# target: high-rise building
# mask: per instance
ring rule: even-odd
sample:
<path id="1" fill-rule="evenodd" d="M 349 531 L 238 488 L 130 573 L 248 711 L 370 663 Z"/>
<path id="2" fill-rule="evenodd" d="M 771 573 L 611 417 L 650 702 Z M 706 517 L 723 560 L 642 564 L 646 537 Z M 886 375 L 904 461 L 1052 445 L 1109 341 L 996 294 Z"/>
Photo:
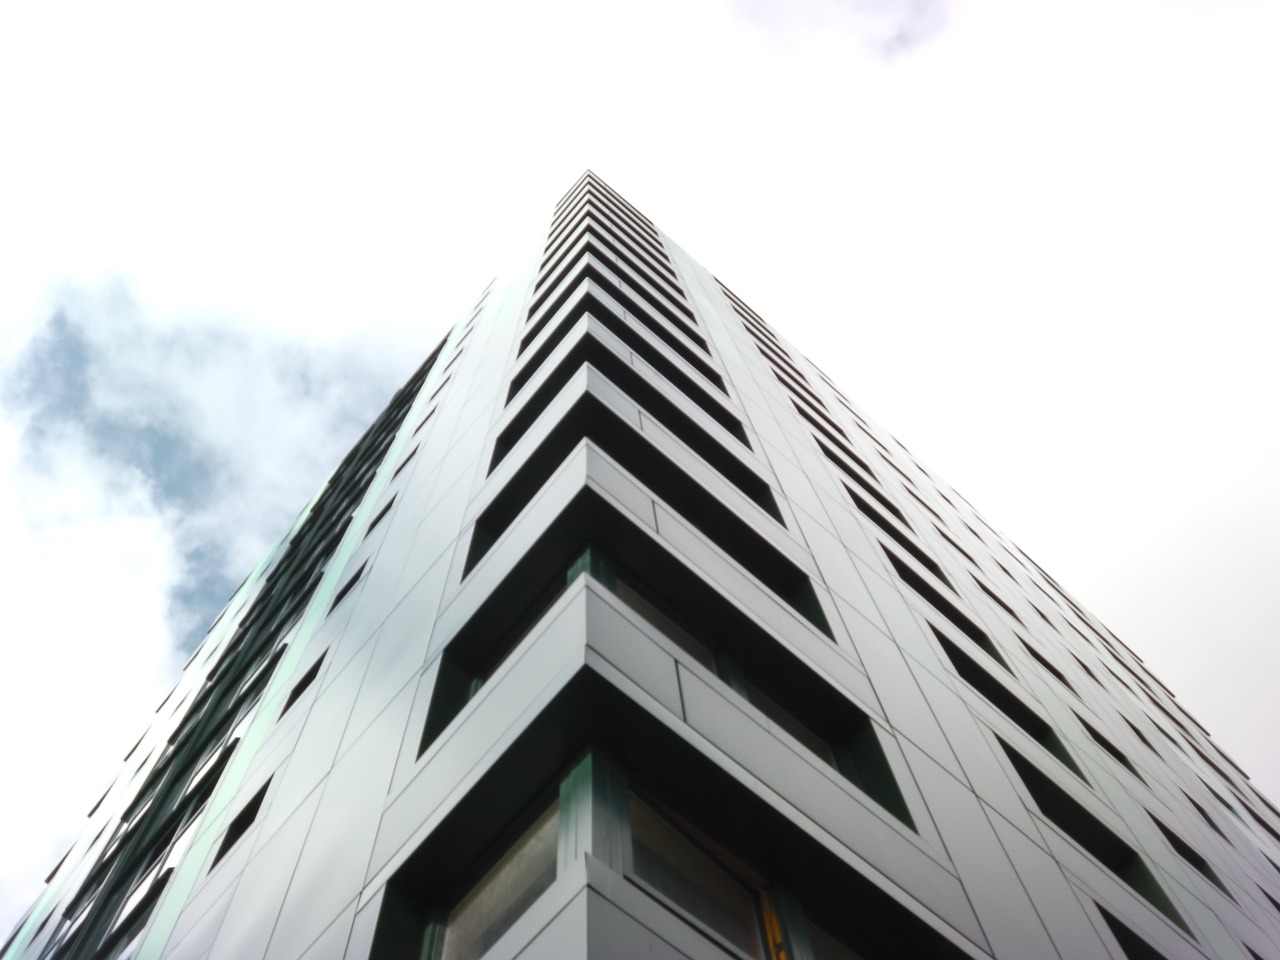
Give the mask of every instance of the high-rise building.
<path id="1" fill-rule="evenodd" d="M 558 206 L 541 263 L 526 277 L 488 290 L 395 397 L 275 549 L 237 590 L 3 952 L 3 958 L 233 960 L 536 958 L 751 958 L 755 960 L 1280 958 L 1280 814 L 1126 646 L 887 432 L 867 421 L 819 369 L 597 177 L 586 173 Z"/>

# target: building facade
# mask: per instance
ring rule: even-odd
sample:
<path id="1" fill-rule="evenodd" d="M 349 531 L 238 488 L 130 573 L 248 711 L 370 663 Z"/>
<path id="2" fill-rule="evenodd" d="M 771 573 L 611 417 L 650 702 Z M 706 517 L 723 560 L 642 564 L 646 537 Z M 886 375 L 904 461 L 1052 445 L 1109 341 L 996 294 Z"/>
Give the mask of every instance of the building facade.
<path id="1" fill-rule="evenodd" d="M 558 205 L 542 260 L 528 276 L 488 290 L 395 397 L 277 546 L 235 593 L 1 955 L 5 960 L 274 960 L 636 957 L 705 960 L 1280 958 L 1280 814 L 1121 641 L 885 431 L 867 421 L 816 366 L 607 185 L 588 172 Z"/>

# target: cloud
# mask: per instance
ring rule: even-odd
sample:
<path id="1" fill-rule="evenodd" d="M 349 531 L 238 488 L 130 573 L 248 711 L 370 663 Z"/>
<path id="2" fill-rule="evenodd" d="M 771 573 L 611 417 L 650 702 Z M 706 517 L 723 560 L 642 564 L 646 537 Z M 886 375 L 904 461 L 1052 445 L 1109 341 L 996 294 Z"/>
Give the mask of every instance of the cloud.
<path id="1" fill-rule="evenodd" d="M 948 0 L 734 0 L 734 7 L 743 18 L 771 32 L 843 30 L 855 36 L 866 49 L 882 57 L 891 57 L 912 51 L 941 31 L 948 19 Z"/>
<path id="2" fill-rule="evenodd" d="M 235 586 L 286 528 L 409 371 L 412 352 L 298 341 L 227 319 L 155 317 L 139 306 L 124 284 L 58 290 L 45 320 L 15 355 L 0 360 L 0 580 L 5 589 L 5 669 L 0 672 L 0 728 L 13 734 L 0 740 L 0 768 L 8 772 L 3 821 L 0 825 L 0 938 L 39 893 L 41 880 L 71 843 L 82 817 L 118 770 L 119 759 L 146 726 L 186 658 Z"/>
<path id="3" fill-rule="evenodd" d="M 348 345 L 315 345 L 292 341 L 225 320 L 155 318 L 142 311 L 124 286 L 118 283 L 93 290 L 67 288 L 58 293 L 52 313 L 12 366 L 1 402 L 23 419 L 22 458 L 25 467 L 56 487 L 71 451 L 86 460 L 98 478 L 127 477 L 130 495 L 144 497 L 171 536 L 181 559 L 169 596 L 170 627 L 188 649 L 245 572 L 250 569 L 380 408 L 396 384 L 394 361 Z"/>

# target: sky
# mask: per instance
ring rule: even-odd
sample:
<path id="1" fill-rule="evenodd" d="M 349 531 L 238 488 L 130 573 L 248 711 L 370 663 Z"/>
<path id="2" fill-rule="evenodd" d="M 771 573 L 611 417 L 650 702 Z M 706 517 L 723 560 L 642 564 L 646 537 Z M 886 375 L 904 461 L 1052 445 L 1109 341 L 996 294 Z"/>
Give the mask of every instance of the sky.
<path id="1" fill-rule="evenodd" d="M 0 931 L 6 932 L 35 897 L 223 601 L 290 522 L 387 399 L 495 275 L 533 261 L 556 201 L 584 169 L 593 168 L 822 368 L 869 417 L 885 426 L 1134 649 L 1268 795 L 1279 799 L 1280 647 L 1272 639 L 1280 614 L 1280 388 L 1275 372 L 1280 321 L 1280 140 L 1274 135 L 1280 7 L 1262 0 L 1075 0 L 652 0 L 646 4 L 544 3 L 85 3 L 53 1 L 0 7 L 0 738 Z"/>

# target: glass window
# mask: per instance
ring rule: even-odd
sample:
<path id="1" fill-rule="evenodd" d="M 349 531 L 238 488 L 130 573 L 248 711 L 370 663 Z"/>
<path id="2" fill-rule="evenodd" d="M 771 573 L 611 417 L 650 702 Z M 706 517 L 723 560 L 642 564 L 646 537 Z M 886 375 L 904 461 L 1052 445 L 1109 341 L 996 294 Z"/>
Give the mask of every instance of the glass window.
<path id="1" fill-rule="evenodd" d="M 630 807 L 634 874 L 658 893 L 700 921 L 747 957 L 764 960 L 756 892 L 733 873 L 636 797 L 631 796 Z"/>
<path id="2" fill-rule="evenodd" d="M 834 938 L 824 930 L 806 918 L 806 924 L 810 945 L 811 952 L 814 960 L 863 960 L 862 955 L 854 952 Z"/>
<path id="3" fill-rule="evenodd" d="M 744 678 L 740 682 L 750 702 L 769 718 L 817 756 L 832 766 L 836 766 L 836 761 L 831 747 L 826 741 L 770 697 L 754 684 Z"/>
<path id="4" fill-rule="evenodd" d="M 705 667 L 714 672 L 716 668 L 715 657 L 709 649 L 625 582 L 618 580 L 612 584 L 614 594 L 627 605 Z"/>
<path id="5" fill-rule="evenodd" d="M 440 960 L 475 960 L 484 954 L 552 883 L 556 877 L 558 805 L 554 803 L 448 915 Z"/>

